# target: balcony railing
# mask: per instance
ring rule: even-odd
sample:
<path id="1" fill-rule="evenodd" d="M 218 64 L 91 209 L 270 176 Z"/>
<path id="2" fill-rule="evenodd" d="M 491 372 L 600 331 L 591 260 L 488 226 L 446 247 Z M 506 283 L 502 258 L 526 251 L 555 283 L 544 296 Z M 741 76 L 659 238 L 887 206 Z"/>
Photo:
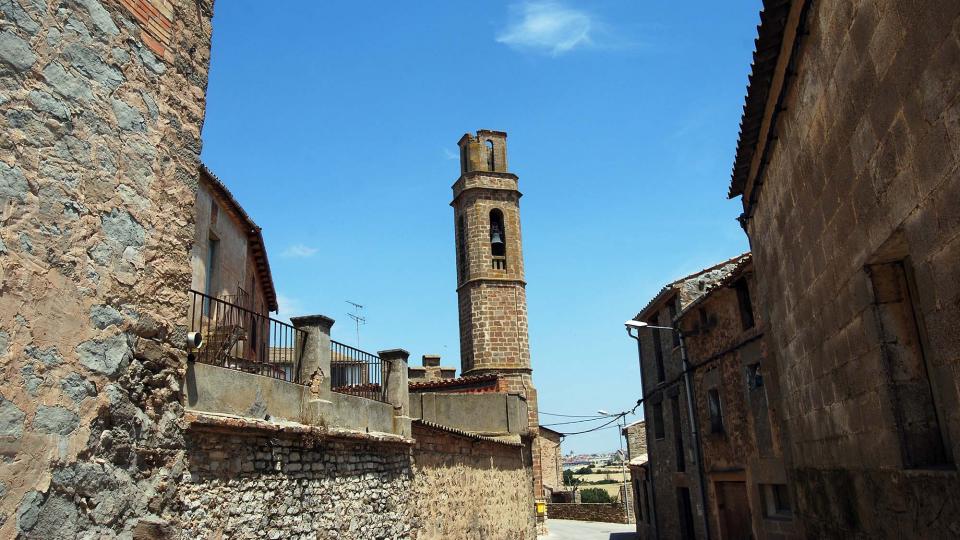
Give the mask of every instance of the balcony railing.
<path id="1" fill-rule="evenodd" d="M 191 289 L 190 331 L 202 333 L 204 346 L 193 353 L 197 362 L 219 366 L 257 374 L 300 384 L 299 376 L 300 366 L 305 343 L 305 332 L 287 324 L 233 303 Z"/>
<path id="2" fill-rule="evenodd" d="M 386 402 L 386 396 L 383 381 L 385 380 L 383 363 L 377 355 L 360 350 L 338 342 L 331 340 L 331 390 L 340 393 L 353 395 L 379 401 Z"/>

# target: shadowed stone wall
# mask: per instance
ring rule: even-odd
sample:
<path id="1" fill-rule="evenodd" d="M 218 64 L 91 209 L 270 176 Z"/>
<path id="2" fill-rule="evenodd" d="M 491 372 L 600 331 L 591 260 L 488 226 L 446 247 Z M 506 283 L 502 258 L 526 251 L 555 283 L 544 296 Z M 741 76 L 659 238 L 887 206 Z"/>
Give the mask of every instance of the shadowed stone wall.
<path id="1" fill-rule="evenodd" d="M 804 3 L 794 2 L 782 56 L 773 77 L 773 87 L 785 79 L 782 104 L 774 105 L 776 94 L 767 101 L 767 116 L 778 106 L 774 142 L 767 152 L 755 154 L 742 196 L 751 218 L 745 221 L 753 249 L 760 305 L 767 309 L 769 344 L 780 376 L 784 425 L 789 438 L 796 512 L 809 537 L 952 537 L 960 533 L 960 479 L 954 467 L 960 457 L 960 333 L 960 291 L 957 272 L 960 248 L 960 2 L 884 2 L 811 2 L 803 24 L 797 14 Z M 792 47 L 792 30 L 799 26 L 799 45 Z"/>
<path id="2" fill-rule="evenodd" d="M 85 533 L 107 538 L 124 531 L 162 530 L 165 522 L 176 522 L 174 480 L 183 469 L 180 382 L 185 363 L 182 346 L 193 233 L 192 221 L 208 69 L 212 3 L 208 0 L 153 0 L 136 2 L 159 27 L 149 47 L 142 21 L 129 8 L 111 0 L 7 0 L 0 3 L 0 363 L 4 382 L 0 399 L 0 537 L 63 538 Z"/>

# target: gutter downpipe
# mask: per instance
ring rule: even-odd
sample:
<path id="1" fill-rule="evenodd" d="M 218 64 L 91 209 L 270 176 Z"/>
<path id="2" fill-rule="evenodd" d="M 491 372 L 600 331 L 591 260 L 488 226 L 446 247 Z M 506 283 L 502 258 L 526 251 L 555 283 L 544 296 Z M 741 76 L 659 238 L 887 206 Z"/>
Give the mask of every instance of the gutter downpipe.
<path id="1" fill-rule="evenodd" d="M 705 476 L 702 455 L 701 444 L 693 398 L 691 371 L 686 350 L 685 337 L 676 322 L 674 322 L 674 330 L 679 338 L 682 368 L 684 373 L 684 380 L 691 433 L 694 444 L 699 478 L 701 502 L 703 509 L 703 525 L 706 539 L 710 539 L 709 512 L 706 491 Z"/>

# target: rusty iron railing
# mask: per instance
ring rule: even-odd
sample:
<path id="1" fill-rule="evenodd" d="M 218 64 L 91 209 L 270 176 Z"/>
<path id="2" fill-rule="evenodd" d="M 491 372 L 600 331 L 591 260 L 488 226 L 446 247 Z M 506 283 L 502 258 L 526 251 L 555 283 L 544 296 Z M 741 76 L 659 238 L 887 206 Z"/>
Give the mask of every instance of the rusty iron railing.
<path id="1" fill-rule="evenodd" d="M 331 390 L 340 393 L 353 395 L 386 403 L 386 398 L 384 382 L 385 378 L 385 368 L 383 363 L 377 355 L 354 348 L 344 344 L 331 340 Z"/>
<path id="2" fill-rule="evenodd" d="M 305 342 L 306 333 L 288 324 L 247 308 L 194 290 L 190 290 L 191 301 L 190 314 L 190 331 L 202 333 L 204 346 L 193 353 L 195 361 L 261 375 L 300 384 L 299 373 Z"/>

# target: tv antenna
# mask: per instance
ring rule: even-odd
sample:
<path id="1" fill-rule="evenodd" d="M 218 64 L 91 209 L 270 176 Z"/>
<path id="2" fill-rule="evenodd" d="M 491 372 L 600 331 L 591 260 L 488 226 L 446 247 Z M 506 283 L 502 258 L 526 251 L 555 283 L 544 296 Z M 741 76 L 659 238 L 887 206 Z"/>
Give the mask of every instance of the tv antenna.
<path id="1" fill-rule="evenodd" d="M 366 324 L 366 318 L 362 315 L 363 305 L 349 300 L 345 301 L 352 306 L 353 306 L 354 312 L 347 315 L 354 320 L 356 329 L 357 347 L 359 350 L 360 346 L 360 326 Z"/>

